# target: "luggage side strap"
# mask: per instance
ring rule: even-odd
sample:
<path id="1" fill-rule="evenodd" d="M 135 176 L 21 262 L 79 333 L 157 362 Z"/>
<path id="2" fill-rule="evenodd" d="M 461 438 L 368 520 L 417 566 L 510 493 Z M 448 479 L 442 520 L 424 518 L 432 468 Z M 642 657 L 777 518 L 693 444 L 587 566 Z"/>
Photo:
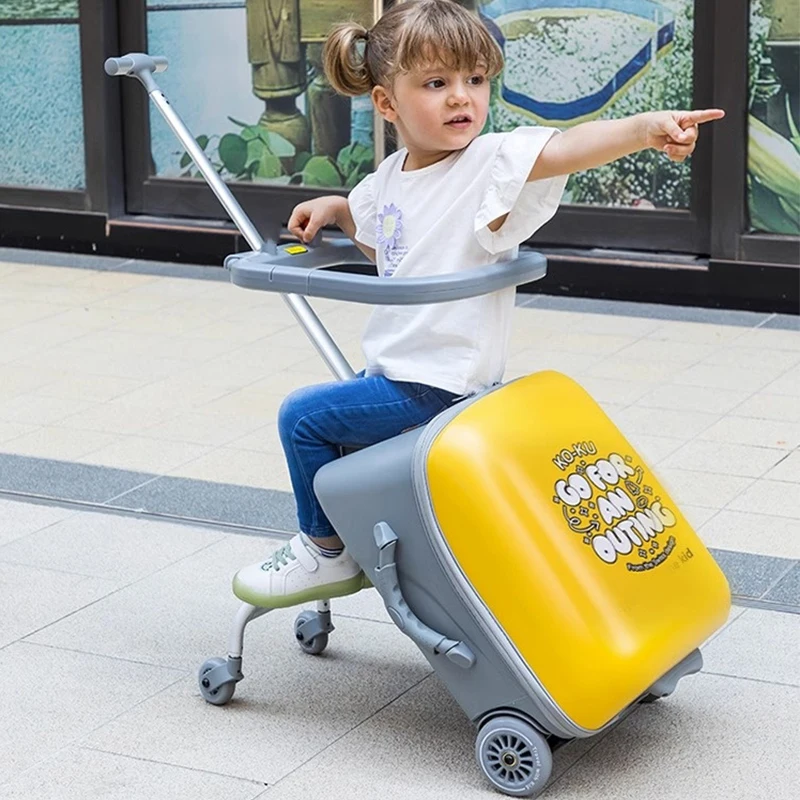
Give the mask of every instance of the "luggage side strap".
<path id="1" fill-rule="evenodd" d="M 475 662 L 475 657 L 469 647 L 463 643 L 450 639 L 427 626 L 415 615 L 406 602 L 399 584 L 395 559 L 395 553 L 398 537 L 388 523 L 381 521 L 374 526 L 374 537 L 378 550 L 378 561 L 373 582 L 384 602 L 388 612 L 399 629 L 415 642 L 422 650 L 437 655 L 443 655 L 460 667 L 468 670 Z"/>

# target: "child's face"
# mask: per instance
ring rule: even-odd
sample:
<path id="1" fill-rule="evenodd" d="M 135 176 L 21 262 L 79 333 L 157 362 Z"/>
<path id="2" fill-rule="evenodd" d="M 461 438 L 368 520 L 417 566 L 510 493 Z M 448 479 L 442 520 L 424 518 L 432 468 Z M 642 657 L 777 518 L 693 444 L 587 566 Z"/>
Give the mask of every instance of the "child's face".
<path id="1" fill-rule="evenodd" d="M 440 64 L 434 64 L 419 70 L 398 75 L 390 92 L 376 86 L 375 101 L 384 117 L 395 124 L 410 154 L 417 154 L 430 164 L 453 151 L 465 148 L 482 130 L 488 114 L 490 87 L 485 71 L 479 68 L 474 71 L 452 70 Z"/>

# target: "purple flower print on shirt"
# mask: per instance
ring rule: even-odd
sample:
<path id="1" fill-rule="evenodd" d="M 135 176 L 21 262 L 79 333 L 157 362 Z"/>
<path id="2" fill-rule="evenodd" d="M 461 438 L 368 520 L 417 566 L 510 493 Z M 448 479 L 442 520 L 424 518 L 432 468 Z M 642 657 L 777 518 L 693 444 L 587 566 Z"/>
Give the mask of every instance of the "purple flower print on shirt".
<path id="1" fill-rule="evenodd" d="M 376 236 L 378 244 L 383 245 L 385 254 L 388 256 L 389 252 L 397 246 L 403 229 L 402 218 L 402 211 L 393 204 L 383 206 L 383 211 L 379 212 L 376 231 Z"/>

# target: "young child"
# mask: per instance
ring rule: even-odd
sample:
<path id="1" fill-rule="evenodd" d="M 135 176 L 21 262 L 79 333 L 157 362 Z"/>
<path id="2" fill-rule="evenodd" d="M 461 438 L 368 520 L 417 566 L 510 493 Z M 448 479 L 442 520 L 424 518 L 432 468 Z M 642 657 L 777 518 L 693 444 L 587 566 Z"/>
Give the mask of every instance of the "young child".
<path id="1" fill-rule="evenodd" d="M 487 119 L 491 79 L 502 70 L 502 53 L 478 18 L 451 0 L 417 0 L 394 6 L 369 31 L 354 22 L 336 26 L 327 41 L 324 56 L 326 74 L 335 90 L 348 96 L 370 93 L 377 112 L 397 129 L 404 145 L 351 191 L 349 198 L 325 196 L 297 205 L 289 221 L 289 231 L 308 242 L 324 225 L 337 224 L 373 262 L 384 278 L 430 276 L 515 259 L 520 245 L 555 214 L 568 174 L 601 165 L 646 148 L 658 148 L 674 161 L 683 161 L 694 150 L 699 124 L 725 116 L 723 110 L 650 112 L 619 120 L 587 122 L 562 133 L 553 128 L 530 127 L 479 136 Z M 278 426 L 296 499 L 300 533 L 266 559 L 238 571 L 233 586 L 238 598 L 258 606 L 278 607 L 354 593 L 366 585 L 362 571 L 345 549 L 313 493 L 313 478 L 318 469 L 339 456 L 339 446 L 369 446 L 427 422 L 455 401 L 499 382 L 504 371 L 515 290 L 507 289 L 485 296 L 436 305 L 376 307 L 362 337 L 367 368 L 356 379 L 313 386 L 292 393 L 280 408 Z"/>

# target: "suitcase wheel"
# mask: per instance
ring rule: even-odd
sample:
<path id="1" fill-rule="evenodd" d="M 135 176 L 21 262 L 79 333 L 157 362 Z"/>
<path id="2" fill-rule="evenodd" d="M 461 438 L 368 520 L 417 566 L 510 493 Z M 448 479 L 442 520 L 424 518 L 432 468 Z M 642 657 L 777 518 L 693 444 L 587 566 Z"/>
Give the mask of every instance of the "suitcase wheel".
<path id="1" fill-rule="evenodd" d="M 303 611 L 297 617 L 294 625 L 295 637 L 301 649 L 308 654 L 315 655 L 322 653 L 327 646 L 329 639 L 329 634 L 333 629 L 330 620 L 330 612 L 327 612 L 327 620 L 324 614 L 314 611 Z"/>
<path id="2" fill-rule="evenodd" d="M 227 658 L 216 657 L 207 660 L 201 667 L 198 674 L 199 689 L 204 699 L 209 703 L 215 705 L 225 705 L 233 696 L 236 684 L 236 678 L 228 677 L 218 685 L 213 685 L 210 673 L 227 668 Z"/>
<path id="3" fill-rule="evenodd" d="M 480 728 L 476 741 L 476 758 L 482 771 L 496 788 L 507 795 L 515 797 L 534 797 L 542 791 L 550 776 L 552 765 L 552 752 L 547 740 L 531 725 L 519 718 L 510 716 L 499 716 L 490 720 Z"/>

